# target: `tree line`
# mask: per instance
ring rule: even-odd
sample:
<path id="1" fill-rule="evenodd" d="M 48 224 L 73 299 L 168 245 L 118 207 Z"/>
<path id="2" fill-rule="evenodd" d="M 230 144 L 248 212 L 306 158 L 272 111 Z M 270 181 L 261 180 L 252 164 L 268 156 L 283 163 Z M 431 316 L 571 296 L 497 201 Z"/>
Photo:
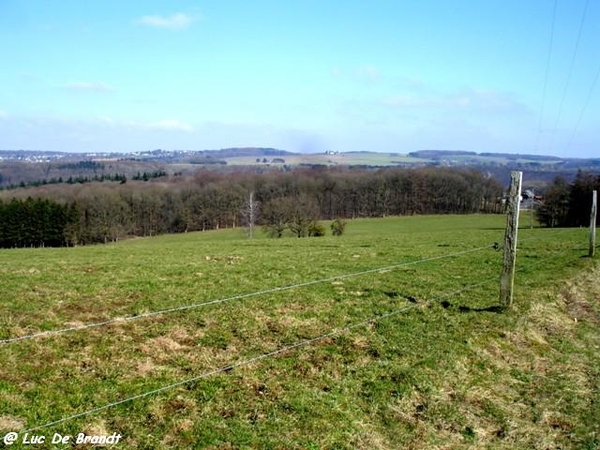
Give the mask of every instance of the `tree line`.
<path id="1" fill-rule="evenodd" d="M 199 170 L 194 177 L 169 177 L 125 183 L 91 183 L 83 185 L 42 186 L 33 190 L 14 191 L 10 194 L 37 196 L 38 200 L 22 199 L 3 203 L 1 213 L 5 239 L 11 246 L 88 244 L 115 241 L 128 236 L 151 236 L 159 234 L 247 226 L 251 216 L 254 225 L 263 226 L 271 235 L 281 236 L 286 229 L 298 236 L 318 235 L 323 230 L 315 228 L 317 220 L 421 214 L 437 214 L 498 213 L 503 211 L 502 201 L 503 189 L 496 180 L 477 171 L 439 168 L 405 169 L 391 168 L 376 171 L 341 169 L 303 169 L 290 172 L 275 172 L 259 174 L 248 172 L 221 174 L 206 170 Z M 45 230 L 49 221 L 56 223 L 49 239 L 40 239 L 40 230 L 33 238 L 16 236 L 12 228 L 24 229 L 13 215 L 25 217 L 37 208 L 54 210 L 52 219 L 40 212 L 43 219 L 31 221 L 29 226 Z M 250 194 L 255 205 L 251 215 L 247 212 Z M 58 238 L 60 223 L 63 227 L 62 240 Z"/>
<path id="2" fill-rule="evenodd" d="M 553 182 L 547 188 L 544 193 L 544 200 L 538 209 L 538 217 L 541 224 L 550 227 L 572 227 L 589 226 L 591 209 L 592 194 L 593 190 L 600 191 L 600 176 L 589 172 L 579 171 L 572 183 L 568 183 L 563 177 L 556 177 Z"/>
<path id="3" fill-rule="evenodd" d="M 69 245 L 73 245 L 77 243 L 72 232 L 79 220 L 79 214 L 76 204 L 62 204 L 46 199 L 34 199 L 30 197 L 25 200 L 12 199 L 9 203 L 0 202 L 0 248 L 23 247 L 42 247 L 46 246 L 53 247 Z"/>
<path id="4" fill-rule="evenodd" d="M 114 174 L 106 174 L 90 176 L 84 176 L 54 177 L 49 179 L 45 179 L 26 182 L 22 181 L 16 184 L 11 184 L 3 186 L 0 185 L 0 190 L 13 190 L 21 188 L 45 186 L 50 184 L 81 184 L 94 182 L 117 181 L 123 184 L 127 182 L 127 176 L 123 173 L 116 173 Z M 147 181 L 151 179 L 159 178 L 167 176 L 167 172 L 163 170 L 158 170 L 154 171 L 140 173 L 139 171 L 131 177 L 132 180 L 139 181 Z M 181 175 L 180 172 L 173 175 Z M 0 176 L 0 182 L 2 181 L 1 174 Z"/>
<path id="5" fill-rule="evenodd" d="M 114 173 L 116 174 L 110 174 L 96 175 L 92 177 L 84 176 L 69 176 L 67 179 L 62 177 L 38 180 L 26 182 L 22 181 L 19 183 L 0 186 L 0 190 L 13 190 L 21 188 L 34 187 L 56 184 L 81 184 L 94 182 L 115 181 L 126 183 L 127 179 L 125 174 Z M 149 175 L 144 172 L 145 180 L 164 175 L 159 175 L 155 176 L 155 172 Z"/>

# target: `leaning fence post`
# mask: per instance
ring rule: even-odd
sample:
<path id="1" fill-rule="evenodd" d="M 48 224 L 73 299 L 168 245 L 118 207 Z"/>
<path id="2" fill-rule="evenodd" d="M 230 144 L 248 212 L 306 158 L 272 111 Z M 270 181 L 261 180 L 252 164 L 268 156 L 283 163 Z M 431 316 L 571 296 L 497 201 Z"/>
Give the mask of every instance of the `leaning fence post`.
<path id="1" fill-rule="evenodd" d="M 592 194 L 592 202 L 590 218 L 590 222 L 589 245 L 589 256 L 593 257 L 595 253 L 596 226 L 597 202 L 597 192 L 595 189 Z"/>
<path id="2" fill-rule="evenodd" d="M 522 172 L 512 170 L 509 194 L 507 202 L 508 209 L 507 218 L 507 224 L 505 234 L 504 244 L 503 265 L 500 280 L 500 303 L 502 307 L 507 308 L 512 304 L 516 258 L 518 225 L 521 190 Z"/>

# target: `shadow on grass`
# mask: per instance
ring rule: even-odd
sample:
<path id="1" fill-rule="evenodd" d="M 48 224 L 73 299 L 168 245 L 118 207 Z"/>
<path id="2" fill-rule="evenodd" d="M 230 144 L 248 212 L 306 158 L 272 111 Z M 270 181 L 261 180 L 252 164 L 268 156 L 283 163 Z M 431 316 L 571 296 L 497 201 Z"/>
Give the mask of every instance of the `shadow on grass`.
<path id="1" fill-rule="evenodd" d="M 445 300 L 441 302 L 441 306 L 445 309 L 456 308 L 459 312 L 463 313 L 484 312 L 501 313 L 505 312 L 506 308 L 500 305 L 496 305 L 480 308 L 473 308 L 466 306 L 461 305 L 457 306 Z"/>
<path id="2" fill-rule="evenodd" d="M 370 293 L 380 293 L 388 297 L 389 298 L 403 298 L 407 300 L 411 303 L 418 303 L 418 299 L 413 296 L 405 294 L 400 293 L 396 291 L 380 291 L 376 289 L 365 288 L 363 292 Z"/>

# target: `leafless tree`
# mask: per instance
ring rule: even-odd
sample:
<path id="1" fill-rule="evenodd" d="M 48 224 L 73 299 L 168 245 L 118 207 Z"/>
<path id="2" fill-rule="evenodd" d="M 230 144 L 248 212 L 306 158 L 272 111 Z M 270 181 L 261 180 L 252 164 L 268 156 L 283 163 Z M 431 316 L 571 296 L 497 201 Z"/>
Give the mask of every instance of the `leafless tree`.
<path id="1" fill-rule="evenodd" d="M 243 208 L 241 212 L 244 222 L 246 236 L 251 239 L 254 237 L 254 229 L 257 222 L 260 208 L 260 203 L 255 198 L 254 191 L 251 191 L 248 195 Z"/>

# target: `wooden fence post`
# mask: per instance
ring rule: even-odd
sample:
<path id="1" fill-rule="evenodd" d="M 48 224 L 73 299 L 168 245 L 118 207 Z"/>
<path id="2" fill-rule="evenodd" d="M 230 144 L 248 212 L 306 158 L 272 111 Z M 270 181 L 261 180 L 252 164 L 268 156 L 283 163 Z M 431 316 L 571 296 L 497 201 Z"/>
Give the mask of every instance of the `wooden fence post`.
<path id="1" fill-rule="evenodd" d="M 507 223 L 504 242 L 503 265 L 500 280 L 500 303 L 502 307 L 506 308 L 510 307 L 513 298 L 514 276 L 515 272 L 519 211 L 521 191 L 522 176 L 522 172 L 512 170 L 509 194 L 507 202 L 508 211 L 507 214 Z"/>
<path id="2" fill-rule="evenodd" d="M 598 191 L 594 190 L 592 196 L 592 204 L 590 218 L 590 222 L 589 245 L 589 256 L 593 257 L 595 253 L 596 228 L 597 201 L 597 192 Z"/>

